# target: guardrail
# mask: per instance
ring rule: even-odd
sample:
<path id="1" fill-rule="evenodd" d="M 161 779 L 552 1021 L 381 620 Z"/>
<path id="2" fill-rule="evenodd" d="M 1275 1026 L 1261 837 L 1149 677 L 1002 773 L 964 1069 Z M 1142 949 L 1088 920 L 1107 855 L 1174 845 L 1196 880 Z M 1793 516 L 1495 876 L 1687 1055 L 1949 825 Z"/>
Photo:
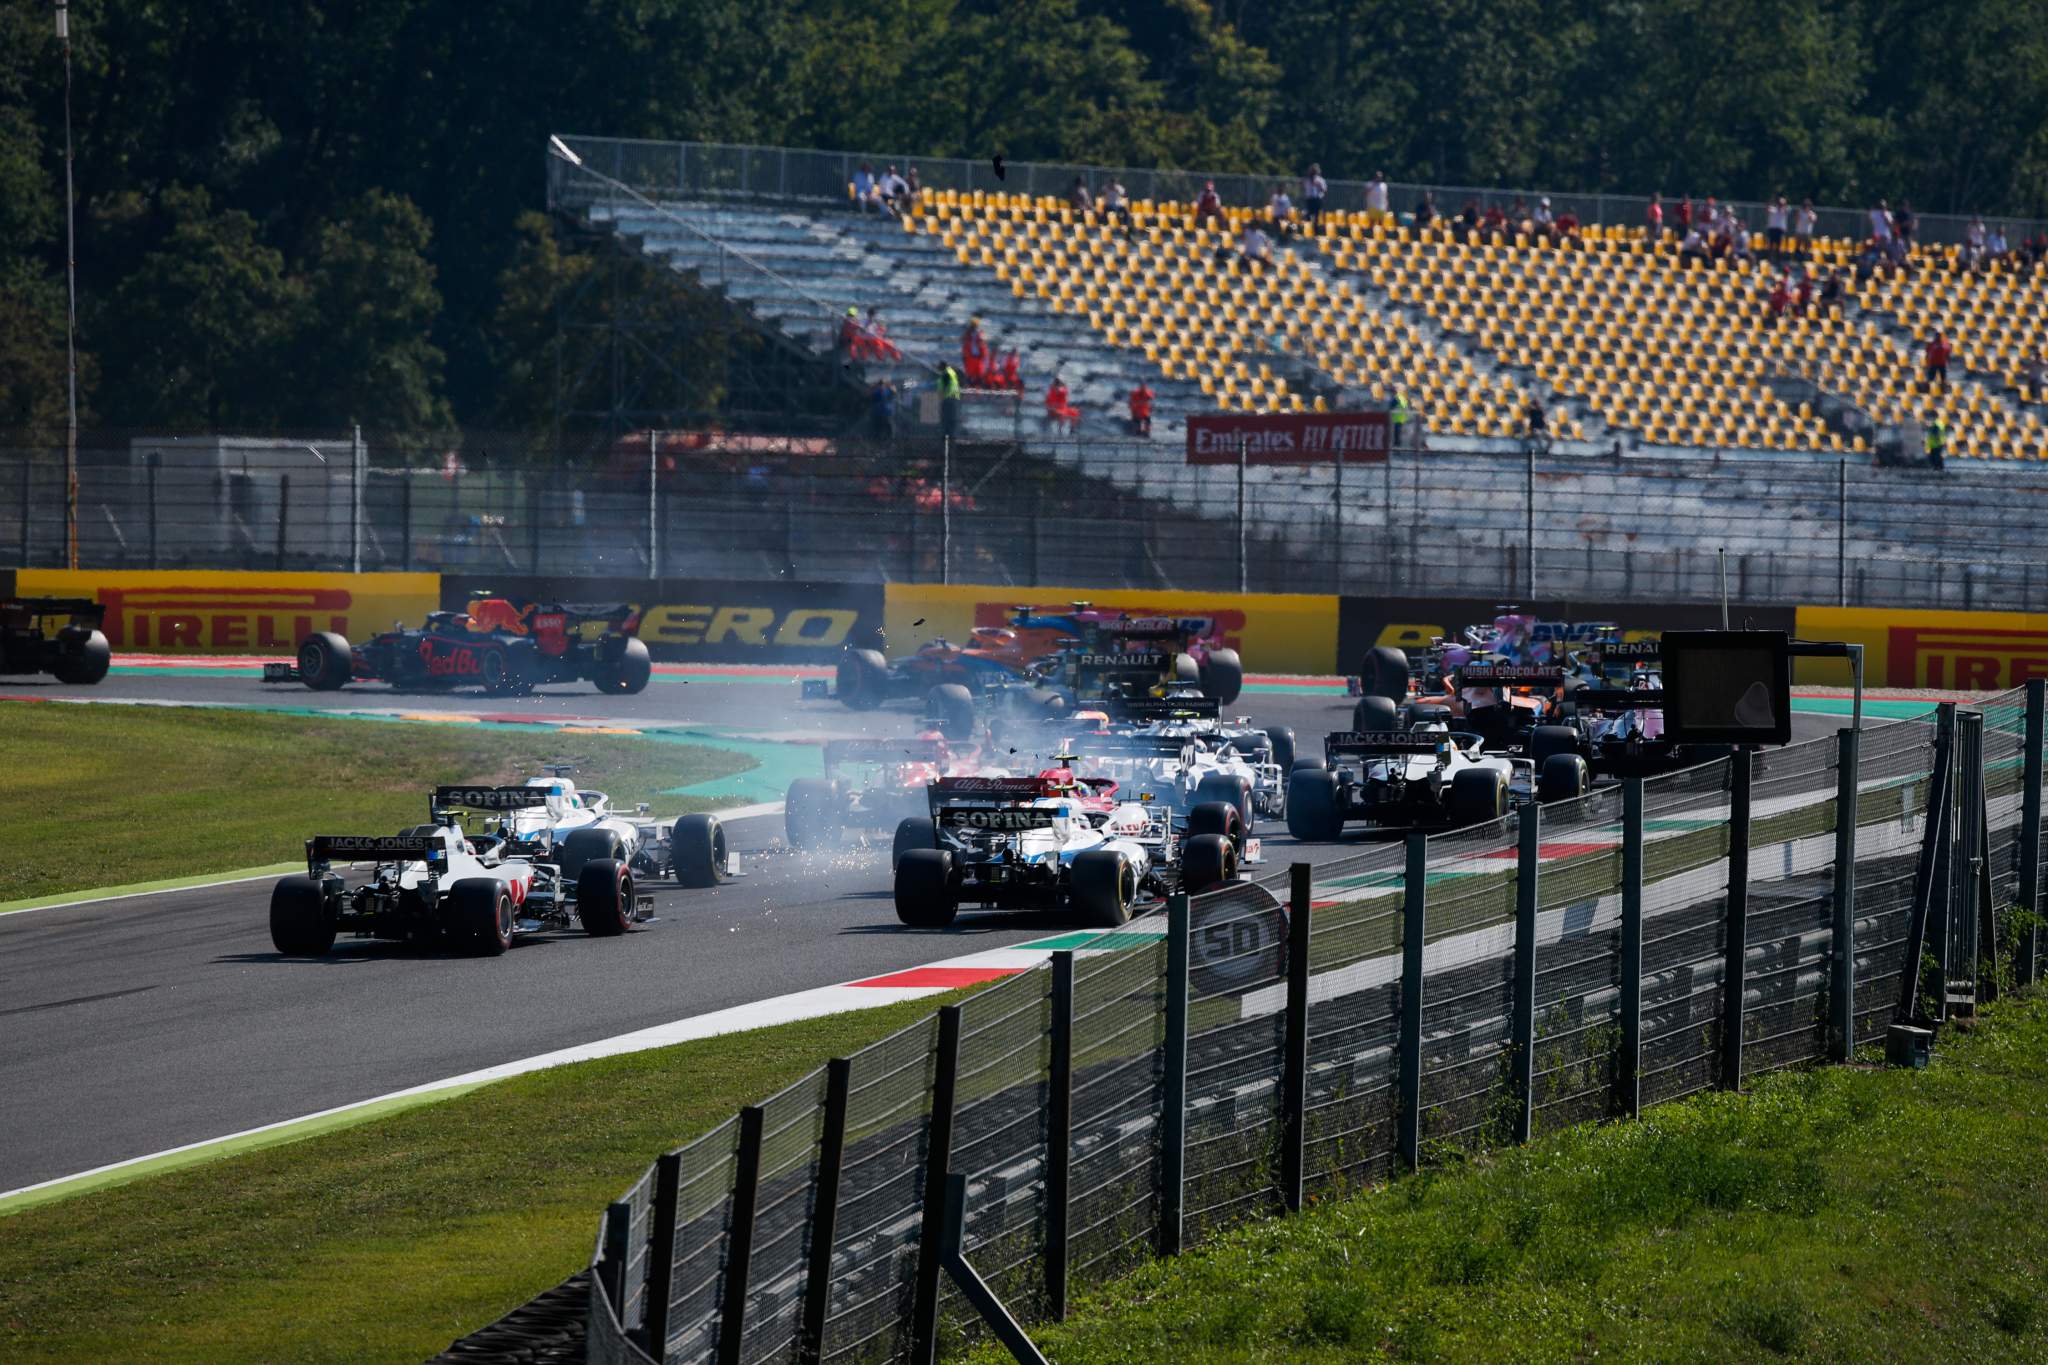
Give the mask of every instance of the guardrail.
<path id="1" fill-rule="evenodd" d="M 590 1359 L 660 1363 L 933 1358 L 935 1344 L 990 1321 L 1021 1359 L 1032 1357 L 1005 1326 L 1064 1317 L 1071 1287 L 1197 1244 L 1239 1221 L 1289 1212 L 1431 1163 L 1589 1119 L 1617 1116 L 1786 1067 L 1846 1059 L 1902 1018 L 1931 1022 L 2038 979 L 2043 682 L 1964 710 L 1944 704 L 1910 720 L 1614 786 L 1482 826 L 1380 847 L 1170 905 L 1162 919 L 1095 937 L 812 1075 L 663 1157 L 605 1213 L 594 1263 Z M 978 1312 L 960 1289 L 988 1285 L 1002 1307 Z"/>

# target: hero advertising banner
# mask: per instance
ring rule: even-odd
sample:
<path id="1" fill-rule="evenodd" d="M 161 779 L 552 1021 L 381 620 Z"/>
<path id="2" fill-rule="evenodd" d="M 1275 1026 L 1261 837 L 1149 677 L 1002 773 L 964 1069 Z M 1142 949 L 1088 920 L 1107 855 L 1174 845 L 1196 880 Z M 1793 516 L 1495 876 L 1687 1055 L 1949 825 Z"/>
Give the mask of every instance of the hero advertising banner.
<path id="1" fill-rule="evenodd" d="M 1802 638 L 1864 644 L 1866 686 L 1997 691 L 2017 687 L 2036 677 L 2048 677 L 2048 614 L 1800 606 L 1797 610 L 1797 635 Z M 1795 660 L 1797 682 L 1847 685 L 1851 679 L 1847 660 Z"/>
<path id="2" fill-rule="evenodd" d="M 292 655 L 305 634 L 330 630 L 359 641 L 398 622 L 417 627 L 439 603 L 440 577 L 437 573 L 314 573 L 181 570 L 128 571 L 16 570 L 13 589 L 20 595 L 93 598 L 107 608 L 104 631 L 114 651 L 135 654 Z"/>
<path id="3" fill-rule="evenodd" d="M 657 662 L 712 662 L 774 665 L 834 663 L 848 646 L 877 648 L 883 619 L 883 588 L 879 583 L 796 583 L 783 580 L 743 581 L 673 579 L 452 575 L 442 578 L 441 606 L 460 611 L 477 595 L 607 606 L 626 603 L 641 611 L 639 637 Z"/>
<path id="4" fill-rule="evenodd" d="M 1460 636 L 1468 625 L 1491 629 L 1497 617 L 1511 614 L 1535 619 L 1524 630 L 1529 643 L 1540 645 L 1563 642 L 1567 647 L 1618 631 L 1624 639 L 1655 638 L 1667 629 L 1718 629 L 1722 620 L 1719 605 L 1555 601 L 1539 601 L 1510 608 L 1488 599 L 1416 598 L 1345 596 L 1340 604 L 1338 651 L 1342 672 L 1359 673 L 1366 653 L 1378 644 L 1414 651 L 1425 649 L 1433 638 Z M 1785 607 L 1731 607 L 1729 617 L 1732 627 L 1792 631 L 1795 611 Z"/>
<path id="5" fill-rule="evenodd" d="M 1202 622 L 1202 634 L 1214 634 L 1239 651 L 1246 673 L 1329 674 L 1337 670 L 1338 598 L 1328 595 L 1311 595 L 969 585 L 891 584 L 886 588 L 886 654 L 894 658 L 938 637 L 964 643 L 974 626 L 1001 626 L 1014 606 L 1027 606 L 1059 613 L 1078 600 L 1140 616 L 1166 616 Z"/>
<path id="6" fill-rule="evenodd" d="M 1193 465 L 1227 465 L 1237 463 L 1242 441 L 1247 465 L 1333 463 L 1340 454 L 1347 463 L 1378 463 L 1386 461 L 1390 444 L 1390 422 L 1386 412 L 1348 412 L 1320 414 L 1200 415 L 1186 418 L 1186 463 Z"/>

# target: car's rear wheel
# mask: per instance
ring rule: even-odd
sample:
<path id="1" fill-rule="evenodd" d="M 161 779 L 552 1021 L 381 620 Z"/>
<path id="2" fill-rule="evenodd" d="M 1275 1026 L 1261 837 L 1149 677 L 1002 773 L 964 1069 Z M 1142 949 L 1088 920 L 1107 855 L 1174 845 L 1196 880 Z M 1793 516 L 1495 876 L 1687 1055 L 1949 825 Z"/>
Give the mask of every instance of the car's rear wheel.
<path id="1" fill-rule="evenodd" d="M 337 934 L 335 920 L 321 884 L 308 876 L 296 875 L 282 878 L 274 886 L 270 909 L 270 930 L 273 943 L 279 953 L 289 956 L 320 956 L 331 950 Z"/>
<path id="2" fill-rule="evenodd" d="M 1235 702 L 1241 693 L 1243 682 L 1243 667 L 1237 650 L 1224 648 L 1209 651 L 1199 666 L 1201 687 L 1204 695 L 1214 699 L 1221 705 L 1227 706 Z"/>
<path id="3" fill-rule="evenodd" d="M 1310 771 L 1326 771 L 1328 762 L 1321 756 L 1299 756 L 1287 768 L 1288 773 Z"/>
<path id="4" fill-rule="evenodd" d="M 824 847 L 836 839 L 840 830 L 840 800 L 837 788 L 827 779 L 803 778 L 792 781 L 785 798 L 785 829 L 790 848 L 802 850 Z"/>
<path id="5" fill-rule="evenodd" d="M 587 863 L 577 876 L 577 913 L 580 924 L 589 935 L 596 937 L 618 936 L 625 933 L 629 927 L 634 903 L 634 885 L 630 870 L 625 863 L 611 859 L 598 859 Z"/>
<path id="6" fill-rule="evenodd" d="M 965 740 L 973 737 L 976 721 L 974 697 L 963 684 L 947 683 L 932 687 L 927 695 L 927 710 L 946 739 Z"/>
<path id="7" fill-rule="evenodd" d="M 888 664 L 879 652 L 871 650 L 849 650 L 839 661 L 836 669 L 835 690 L 839 700 L 853 710 L 872 710 L 885 699 L 888 674 Z"/>
<path id="8" fill-rule="evenodd" d="M 1343 824 L 1338 805 L 1336 775 L 1324 770 L 1300 769 L 1291 774 L 1288 789 L 1286 816 L 1289 833 L 1295 839 L 1307 842 L 1329 842 L 1339 837 Z"/>
<path id="9" fill-rule="evenodd" d="M 1237 848 L 1241 848 L 1245 835 L 1245 828 L 1238 806 L 1226 801 L 1206 801 L 1195 805 L 1190 809 L 1186 829 L 1191 838 L 1214 835 L 1226 838 Z"/>
<path id="10" fill-rule="evenodd" d="M 1540 772 L 1552 756 L 1577 754 L 1579 750 L 1579 736 L 1575 727 L 1558 725 L 1539 725 L 1534 728 L 1529 739 L 1529 751 L 1533 763 Z"/>
<path id="11" fill-rule="evenodd" d="M 307 636 L 300 644 L 297 654 L 297 663 L 302 683 L 311 690 L 337 690 L 348 682 L 352 673 L 352 653 L 348 641 L 340 635 L 332 632 L 317 632 Z"/>
<path id="12" fill-rule="evenodd" d="M 1297 741 L 1294 729 L 1284 726 L 1273 726 L 1265 729 L 1271 744 L 1272 760 L 1283 774 L 1291 771 L 1296 764 Z"/>
<path id="13" fill-rule="evenodd" d="M 645 643 L 636 638 L 628 637 L 623 642 L 616 657 L 599 663 L 594 673 L 594 683 L 601 692 L 617 694 L 638 694 L 646 688 L 651 677 L 651 656 Z"/>
<path id="14" fill-rule="evenodd" d="M 1354 705 L 1352 720 L 1352 730 L 1361 732 L 1390 731 L 1399 729 L 1398 709 L 1393 701 L 1383 696 L 1367 695 L 1360 698 Z"/>
<path id="15" fill-rule="evenodd" d="M 1361 668 L 1361 686 L 1365 695 L 1383 697 L 1397 704 L 1407 698 L 1411 680 L 1409 661 L 1404 651 L 1391 646 L 1376 646 L 1368 652 Z"/>
<path id="16" fill-rule="evenodd" d="M 1237 876 L 1238 850 L 1230 840 L 1222 835 L 1210 833 L 1190 837 L 1182 851 L 1181 885 L 1188 895 L 1198 895 L 1233 882 Z"/>
<path id="17" fill-rule="evenodd" d="M 1457 826 L 1469 826 L 1501 819 L 1505 816 L 1506 786 L 1499 773 L 1491 769 L 1469 769 L 1454 774 L 1448 797 L 1448 812 L 1452 823 Z"/>
<path id="18" fill-rule="evenodd" d="M 1552 753 L 1540 762 L 1537 791 L 1539 801 L 1546 804 L 1557 801 L 1575 798 L 1584 794 L 1589 784 L 1589 775 L 1587 763 L 1578 753 Z"/>
<path id="19" fill-rule="evenodd" d="M 615 831 L 599 827 L 574 830 L 562 841 L 559 864 L 560 873 L 565 882 L 574 882 L 587 864 L 595 860 L 611 860 L 624 861 L 625 851 L 621 840 Z"/>
<path id="20" fill-rule="evenodd" d="M 1126 858 L 1115 850 L 1096 849 L 1080 853 L 1074 858 L 1069 871 L 1071 903 L 1086 922 L 1097 927 L 1115 928 L 1128 923 L 1136 893 L 1136 873 Z"/>
<path id="21" fill-rule="evenodd" d="M 456 938 L 466 940 L 480 955 L 500 956 L 511 947 L 514 933 L 514 917 L 511 896 L 505 884 L 492 878 L 470 878 L 456 882 L 451 891 L 452 929 Z"/>
<path id="22" fill-rule="evenodd" d="M 93 685 L 103 680 L 110 668 L 111 650 L 105 635 L 98 630 L 84 631 L 68 630 L 59 636 L 64 652 L 52 667 L 52 673 L 59 681 L 69 685 Z"/>
<path id="23" fill-rule="evenodd" d="M 1228 773 L 1208 773 L 1199 780 L 1190 800 L 1194 807 L 1213 802 L 1228 804 L 1236 809 L 1243 828 L 1248 831 L 1253 827 L 1253 810 L 1249 785 L 1242 777 Z"/>
<path id="24" fill-rule="evenodd" d="M 1172 660 L 1173 682 L 1201 686 L 1203 682 L 1203 670 L 1201 665 L 1191 654 L 1177 653 Z M 1204 694 L 1208 695 L 1205 687 Z"/>
<path id="25" fill-rule="evenodd" d="M 893 887 L 894 906 L 899 920 L 907 926 L 921 928 L 941 928 L 950 925 L 956 917 L 958 908 L 957 891 L 953 884 L 953 867 L 950 852 L 938 849 L 908 849 L 895 868 Z"/>
<path id="26" fill-rule="evenodd" d="M 900 865 L 904 855 L 912 850 L 936 848 L 936 828 L 933 821 L 928 818 L 909 817 L 900 821 L 893 834 L 891 860 L 892 870 Z"/>
<path id="27" fill-rule="evenodd" d="M 681 886 L 702 889 L 715 887 L 724 876 L 729 863 L 727 838 L 721 822 L 714 816 L 706 814 L 680 816 L 671 832 L 671 861 L 676 879 Z"/>

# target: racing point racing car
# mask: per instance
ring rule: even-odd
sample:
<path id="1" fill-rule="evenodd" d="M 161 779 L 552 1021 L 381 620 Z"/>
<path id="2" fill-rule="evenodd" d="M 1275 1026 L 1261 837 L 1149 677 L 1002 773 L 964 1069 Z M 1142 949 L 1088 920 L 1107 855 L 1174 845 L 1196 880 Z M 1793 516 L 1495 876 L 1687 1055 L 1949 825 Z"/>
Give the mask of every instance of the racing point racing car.
<path id="1" fill-rule="evenodd" d="M 1628 673 L 1625 687 L 1578 687 L 1572 692 L 1560 724 L 1541 725 L 1532 732 L 1529 752 L 1540 768 L 1566 755 L 1583 761 L 1592 775 L 1621 778 L 1652 776 L 1710 761 L 1731 752 L 1726 746 L 1679 745 L 1664 736 L 1662 675 L 1655 668 L 1660 646 L 1654 641 L 1608 643 L 1602 649 L 1602 668 L 1626 667 Z"/>
<path id="2" fill-rule="evenodd" d="M 1553 800 L 1582 794 L 1586 787 L 1583 763 L 1576 764 L 1574 782 L 1532 780 L 1531 761 L 1485 752 L 1482 736 L 1431 725 L 1408 731 L 1340 732 L 1325 737 L 1325 759 L 1301 758 L 1290 776 L 1286 819 L 1291 836 L 1304 841 L 1334 841 L 1351 820 L 1381 826 L 1456 828 L 1501 819 L 1512 800 Z M 1556 772 L 1574 764 L 1570 755 Z"/>
<path id="3" fill-rule="evenodd" d="M 561 604 L 516 605 L 504 598 L 481 598 L 468 603 L 468 611 L 432 611 L 420 629 L 398 627 L 357 646 L 332 631 L 311 633 L 299 644 L 295 664 L 264 664 L 264 683 L 301 683 L 313 690 L 336 690 L 352 680 L 380 680 L 401 688 L 477 686 L 492 694 L 518 693 L 543 684 L 588 680 L 603 692 L 632 694 L 644 690 L 651 676 L 651 656 L 636 635 L 639 614 L 631 607 L 574 607 Z"/>
<path id="4" fill-rule="evenodd" d="M 964 777 L 939 779 L 928 788 L 932 847 L 905 847 L 895 869 L 894 900 L 900 921 L 919 928 L 950 925 L 962 905 L 1053 910 L 1069 906 L 1092 924 L 1112 928 L 1127 922 L 1137 902 L 1180 890 L 1195 895 L 1236 879 L 1241 862 L 1258 860 L 1258 842 L 1243 835 L 1232 808 L 1219 802 L 1195 807 L 1179 825 L 1172 808 L 1153 801 L 1119 799 L 1114 779 L 1077 779 L 1070 769 L 1057 768 L 1033 777 Z"/>
<path id="5" fill-rule="evenodd" d="M 52 674 L 63 684 L 88 685 L 99 683 L 108 672 L 112 652 L 102 629 L 105 607 L 88 599 L 28 598 L 0 598 L 0 674 Z"/>
<path id="6" fill-rule="evenodd" d="M 530 779 L 522 786 L 437 786 L 431 808 L 437 821 L 458 810 L 491 811 L 497 817 L 469 835 L 473 844 L 497 843 L 500 855 L 554 866 L 562 876 L 565 893 L 573 897 L 580 871 L 593 860 L 622 861 L 642 880 L 667 876 L 683 887 L 708 888 L 737 873 L 722 824 L 711 814 L 685 815 L 669 821 L 648 818 L 645 804 L 631 817 L 613 813 L 606 793 L 579 789 L 568 779 L 572 766 L 547 764 L 548 776 Z"/>
<path id="7" fill-rule="evenodd" d="M 837 842 L 844 830 L 897 830 L 891 867 L 901 855 L 906 823 L 922 826 L 927 807 L 927 786 L 943 776 L 982 774 L 982 752 L 978 746 L 954 747 L 936 733 L 898 740 L 834 740 L 823 745 L 824 777 L 793 780 L 785 799 L 785 825 L 789 846 L 800 850 L 827 847 Z M 928 848 L 932 842 L 927 834 L 921 842 Z"/>

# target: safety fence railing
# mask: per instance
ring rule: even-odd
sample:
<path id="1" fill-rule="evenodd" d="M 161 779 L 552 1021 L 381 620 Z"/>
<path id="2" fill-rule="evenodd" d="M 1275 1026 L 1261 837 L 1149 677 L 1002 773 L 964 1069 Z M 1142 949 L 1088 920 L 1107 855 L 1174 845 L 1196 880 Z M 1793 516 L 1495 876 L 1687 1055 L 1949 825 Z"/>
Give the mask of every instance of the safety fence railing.
<path id="1" fill-rule="evenodd" d="M 234 437 L 93 433 L 79 448 L 79 564 L 102 569 L 425 570 L 467 574 L 977 583 L 1651 602 L 1717 602 L 1749 603 L 2048 610 L 2048 481 L 2021 469 L 1909 471 L 1827 462 L 1704 461 L 1485 450 L 1443 439 L 1369 463 L 1290 466 L 1190 464 L 1173 445 L 1097 439 L 1045 448 L 1012 442 L 779 438 L 650 431 L 624 437 L 595 464 L 508 438 L 439 449 L 404 434 Z M 62 433 L 0 433 L 0 565 L 56 568 L 67 559 Z"/>
<path id="2" fill-rule="evenodd" d="M 1072 1289 L 1210 1239 L 1235 1223 L 1287 1213 L 1439 1161 L 1713 1089 L 1738 1089 L 1772 1070 L 1848 1059 L 1897 1021 L 1932 1025 L 2039 978 L 2043 683 L 2038 681 L 1969 709 L 1945 703 L 1905 720 L 1771 751 L 1742 751 L 1667 776 L 1629 781 L 1474 827 L 1379 845 L 1193 898 L 1172 897 L 1164 914 L 1095 935 L 808 1077 L 668 1154 L 605 1212 L 593 1271 L 592 1360 L 678 1362 L 929 1360 L 987 1329 L 1028 1361 L 1028 1325 L 1066 1316 Z"/>

